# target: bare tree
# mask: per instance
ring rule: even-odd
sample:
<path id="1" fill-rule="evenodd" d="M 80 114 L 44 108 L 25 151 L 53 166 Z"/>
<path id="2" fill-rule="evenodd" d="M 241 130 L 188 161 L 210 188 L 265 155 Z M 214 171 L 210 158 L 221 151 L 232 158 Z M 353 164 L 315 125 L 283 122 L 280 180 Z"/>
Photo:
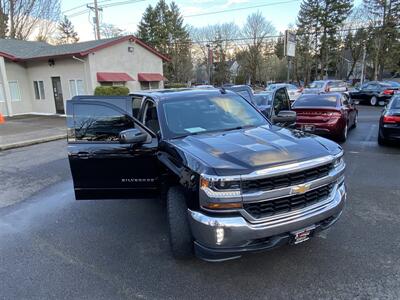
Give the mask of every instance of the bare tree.
<path id="1" fill-rule="evenodd" d="M 251 81 L 254 82 L 261 79 L 258 75 L 260 74 L 260 70 L 259 66 L 262 65 L 263 57 L 262 55 L 265 44 L 269 36 L 276 33 L 274 26 L 268 21 L 265 18 L 260 11 L 252 14 L 247 17 L 247 20 L 242 30 L 242 36 L 243 40 L 247 46 L 246 57 L 246 67 L 250 76 L 251 76 Z"/>
<path id="2" fill-rule="evenodd" d="M 35 31 L 39 31 L 39 35 L 43 36 L 45 34 L 49 34 L 45 27 L 48 27 L 48 22 L 53 23 L 57 23 L 60 15 L 60 0 L 0 0 L 0 16 L 7 16 L 8 24 L 7 36 L 11 38 L 22 39 L 28 39 Z"/>
<path id="3" fill-rule="evenodd" d="M 240 35 L 240 29 L 235 23 L 231 22 L 231 23 L 216 24 L 198 28 L 190 28 L 190 36 L 194 45 L 193 56 L 197 63 L 197 65 L 203 66 L 207 64 L 208 56 L 208 47 L 210 47 L 216 54 L 218 58 L 218 62 L 224 64 L 230 59 L 230 49 L 234 46 L 237 41 L 238 35 Z M 226 71 L 226 68 L 218 68 L 222 70 Z"/>
<path id="4" fill-rule="evenodd" d="M 102 37 L 106 38 L 110 38 L 122 36 L 126 34 L 125 31 L 112 24 L 106 23 L 102 23 L 100 26 L 100 32 Z"/>

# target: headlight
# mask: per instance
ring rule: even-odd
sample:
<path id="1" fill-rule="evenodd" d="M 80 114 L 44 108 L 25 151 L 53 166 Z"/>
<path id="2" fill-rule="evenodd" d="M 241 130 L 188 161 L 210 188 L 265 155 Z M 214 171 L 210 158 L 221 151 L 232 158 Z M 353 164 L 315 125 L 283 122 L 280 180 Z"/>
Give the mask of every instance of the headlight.
<path id="1" fill-rule="evenodd" d="M 337 168 L 343 165 L 344 163 L 343 152 L 341 152 L 341 154 L 337 156 L 336 160 L 334 162 L 334 168 Z"/>
<path id="2" fill-rule="evenodd" d="M 213 198 L 234 198 L 242 196 L 241 191 L 240 185 L 240 181 L 231 181 L 220 179 L 211 179 L 206 178 L 202 177 L 200 179 L 200 189 L 204 191 L 208 197 Z"/>

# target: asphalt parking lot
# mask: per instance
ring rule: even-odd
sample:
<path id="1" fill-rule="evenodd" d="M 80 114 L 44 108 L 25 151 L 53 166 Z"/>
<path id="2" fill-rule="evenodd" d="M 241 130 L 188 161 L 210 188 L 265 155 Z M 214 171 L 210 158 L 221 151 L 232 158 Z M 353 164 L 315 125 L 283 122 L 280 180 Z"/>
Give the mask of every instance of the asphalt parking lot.
<path id="1" fill-rule="evenodd" d="M 170 256 L 163 203 L 159 200 L 105 201 L 75 201 L 73 194 L 64 141 L 58 141 L 0 152 L 0 299 L 215 299 L 400 299 L 400 146 L 381 147 L 376 143 L 380 108 L 360 106 L 358 127 L 350 132 L 348 141 L 342 145 L 346 151 L 348 199 L 347 205 L 340 221 L 327 232 L 305 243 L 295 246 L 287 246 L 267 252 L 248 255 L 238 260 L 221 263 L 208 263 L 195 259 L 184 262 L 176 261 Z"/>

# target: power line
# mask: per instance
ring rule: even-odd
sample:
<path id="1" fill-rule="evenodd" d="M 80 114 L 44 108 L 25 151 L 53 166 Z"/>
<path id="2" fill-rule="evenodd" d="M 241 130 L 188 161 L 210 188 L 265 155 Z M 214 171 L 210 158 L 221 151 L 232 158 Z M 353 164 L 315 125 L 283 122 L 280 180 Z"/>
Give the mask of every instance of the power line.
<path id="1" fill-rule="evenodd" d="M 62 11 L 62 14 L 64 14 L 71 11 L 75 10 L 79 8 L 85 7 L 89 4 L 92 4 L 90 3 L 87 3 L 77 6 L 74 7 L 66 10 Z M 101 0 L 103 1 L 98 1 L 99 4 L 112 1 L 113 0 Z"/>
<path id="2" fill-rule="evenodd" d="M 128 4 L 132 4 L 140 2 L 146 1 L 148 0 L 125 0 L 127 1 L 122 1 L 110 3 L 103 5 L 100 6 L 100 8 L 107 8 L 111 7 L 124 5 Z M 77 12 L 72 13 L 66 16 L 70 18 L 78 16 L 85 14 L 89 12 L 89 9 L 85 9 Z M 69 10 L 68 11 L 76 10 L 77 8 L 86 7 L 86 5 L 92 3 L 87 3 L 87 4 L 78 6 Z M 111 1 L 112 0 L 104 0 L 102 1 L 98 1 L 98 4 L 100 4 Z M 68 12 L 67 11 L 63 11 L 66 12 Z"/>
<path id="3" fill-rule="evenodd" d="M 245 37 L 225 39 L 217 40 L 218 39 L 208 40 L 195 41 L 191 40 L 187 41 L 176 42 L 174 43 L 178 45 L 197 44 L 203 44 L 221 42 L 233 42 L 237 41 L 240 43 L 235 43 L 235 45 L 244 45 L 242 46 L 248 45 L 250 45 L 244 41 L 259 40 L 261 37 L 257 36 L 254 37 Z M 334 33 L 347 32 L 348 32 L 360 30 L 367 30 L 384 28 L 384 26 L 372 26 L 370 27 L 363 27 L 343 29 L 339 29 Z M 283 35 L 270 35 L 262 37 L 265 40 L 267 40 L 276 39 L 285 36 Z M 298 37 L 304 36 L 315 35 L 316 31 L 311 31 L 309 32 L 295 35 Z M 399 24 L 396 28 L 400 28 Z M 263 41 L 263 43 L 266 43 L 267 41 Z M 320 31 L 317 32 L 321 33 Z"/>
<path id="4" fill-rule="evenodd" d="M 186 18 L 202 16 L 209 15 L 217 14 L 221 13 L 237 11 L 263 7 L 278 5 L 296 2 L 298 2 L 301 0 L 290 0 L 286 1 L 283 1 L 258 5 L 244 7 L 229 9 L 217 11 L 195 14 L 184 16 L 182 17 Z"/>

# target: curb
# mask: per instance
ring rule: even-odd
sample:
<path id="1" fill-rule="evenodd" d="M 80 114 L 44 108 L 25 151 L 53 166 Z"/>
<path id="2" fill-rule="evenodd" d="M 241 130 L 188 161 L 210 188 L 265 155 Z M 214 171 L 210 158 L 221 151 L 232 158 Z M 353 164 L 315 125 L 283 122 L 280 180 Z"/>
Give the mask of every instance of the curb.
<path id="1" fill-rule="evenodd" d="M 0 145 L 0 151 L 12 149 L 17 148 L 24 147 L 37 144 L 53 141 L 57 140 L 64 139 L 67 137 L 67 134 L 61 134 L 63 135 L 59 135 L 42 138 L 20 142 L 13 143 L 2 145 Z"/>

